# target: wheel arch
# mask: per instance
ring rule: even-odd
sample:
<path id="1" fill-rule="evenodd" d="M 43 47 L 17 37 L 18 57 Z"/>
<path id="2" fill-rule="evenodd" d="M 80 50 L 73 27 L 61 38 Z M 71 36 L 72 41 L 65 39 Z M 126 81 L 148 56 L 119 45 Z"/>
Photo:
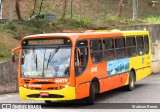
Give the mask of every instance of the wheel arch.
<path id="1" fill-rule="evenodd" d="M 95 93 L 100 93 L 100 86 L 99 79 L 96 77 L 94 77 L 91 82 L 92 83 L 94 84 L 95 89 Z"/>
<path id="2" fill-rule="evenodd" d="M 131 73 L 131 70 L 134 74 L 135 80 L 136 82 L 136 72 L 134 68 L 133 67 L 130 71 Z"/>

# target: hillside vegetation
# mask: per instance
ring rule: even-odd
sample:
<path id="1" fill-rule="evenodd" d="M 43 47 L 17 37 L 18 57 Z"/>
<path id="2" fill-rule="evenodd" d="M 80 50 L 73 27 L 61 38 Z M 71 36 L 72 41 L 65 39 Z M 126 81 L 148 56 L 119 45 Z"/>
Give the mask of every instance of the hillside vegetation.
<path id="1" fill-rule="evenodd" d="M 26 19 L 30 16 L 30 15 L 32 7 L 31 5 L 33 1 L 34 0 L 27 0 L 30 2 L 27 2 L 23 0 L 20 1 L 20 2 L 23 21 L 20 21 L 16 20 L 11 23 L 8 22 L 0 23 L 0 62 L 3 62 L 10 59 L 11 57 L 11 49 L 12 49 L 20 45 L 20 39 L 28 35 L 35 34 L 48 33 L 61 32 L 64 30 L 94 30 L 96 29 L 101 30 L 106 29 L 104 30 L 114 29 L 118 29 L 123 26 L 142 24 L 160 24 L 160 17 L 158 14 L 159 8 L 155 7 L 151 8 L 146 8 L 148 3 L 144 0 L 140 0 L 139 5 L 139 17 L 136 21 L 132 21 L 132 11 L 131 6 L 132 5 L 127 2 L 125 2 L 129 0 L 125 0 L 123 8 L 122 17 L 117 16 L 118 9 L 117 4 L 118 6 L 119 0 L 108 0 L 107 5 L 108 8 L 107 13 L 107 18 L 106 16 L 104 20 L 104 3 L 103 1 L 93 0 L 83 1 L 82 8 L 81 17 L 80 19 L 79 4 L 78 0 L 75 0 L 73 4 L 73 15 L 72 19 L 70 18 L 69 3 L 68 1 L 67 5 L 67 9 L 66 16 L 64 19 L 60 19 L 60 18 L 62 14 L 62 1 L 54 0 L 46 0 L 43 7 L 42 13 L 50 13 L 54 12 L 55 13 L 57 17 L 56 21 L 50 21 L 42 20 L 30 21 Z M 54 3 L 53 7 L 50 3 Z M 14 19 L 16 19 L 16 17 L 14 14 Z M 7 15 L 4 17 L 7 19 Z"/>

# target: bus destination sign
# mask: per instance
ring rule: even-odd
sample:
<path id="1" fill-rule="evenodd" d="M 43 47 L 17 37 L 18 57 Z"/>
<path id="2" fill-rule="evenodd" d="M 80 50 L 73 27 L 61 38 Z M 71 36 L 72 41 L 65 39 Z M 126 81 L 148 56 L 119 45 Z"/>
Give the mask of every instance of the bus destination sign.
<path id="1" fill-rule="evenodd" d="M 28 41 L 28 45 L 63 45 L 64 43 L 64 39 L 56 39 L 50 40 L 52 39 L 49 39 L 45 40 L 30 40 Z"/>

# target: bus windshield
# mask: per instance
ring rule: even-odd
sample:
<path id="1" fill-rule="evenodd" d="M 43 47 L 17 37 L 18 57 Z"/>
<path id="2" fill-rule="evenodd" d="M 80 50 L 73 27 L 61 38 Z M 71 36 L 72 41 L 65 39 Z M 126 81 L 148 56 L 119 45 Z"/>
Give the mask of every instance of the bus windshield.
<path id="1" fill-rule="evenodd" d="M 71 47 L 57 47 L 53 48 L 39 48 L 23 49 L 22 52 L 21 70 L 22 77 L 27 78 L 47 78 L 64 77 L 68 77 L 69 75 L 70 60 L 71 54 Z"/>

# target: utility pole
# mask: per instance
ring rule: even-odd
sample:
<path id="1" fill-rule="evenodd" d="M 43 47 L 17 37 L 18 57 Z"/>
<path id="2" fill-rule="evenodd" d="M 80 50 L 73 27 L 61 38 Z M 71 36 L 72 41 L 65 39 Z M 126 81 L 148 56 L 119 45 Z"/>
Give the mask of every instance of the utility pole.
<path id="1" fill-rule="evenodd" d="M 0 19 L 2 19 L 2 0 L 0 0 Z"/>
<path id="2" fill-rule="evenodd" d="M 12 2 L 14 1 L 10 0 L 9 5 L 9 22 L 11 23 L 13 19 L 12 9 L 12 5 L 13 3 Z"/>
<path id="3" fill-rule="evenodd" d="M 71 19 L 73 15 L 72 10 L 72 0 L 70 0 L 70 13 Z"/>
<path id="4" fill-rule="evenodd" d="M 106 21 L 107 11 L 107 0 L 104 0 L 104 18 Z"/>
<path id="5" fill-rule="evenodd" d="M 82 15 L 82 1 L 80 0 L 80 21 L 81 23 Z"/>
<path id="6" fill-rule="evenodd" d="M 137 19 L 138 15 L 138 0 L 133 0 L 133 16 L 132 20 L 135 21 Z"/>

